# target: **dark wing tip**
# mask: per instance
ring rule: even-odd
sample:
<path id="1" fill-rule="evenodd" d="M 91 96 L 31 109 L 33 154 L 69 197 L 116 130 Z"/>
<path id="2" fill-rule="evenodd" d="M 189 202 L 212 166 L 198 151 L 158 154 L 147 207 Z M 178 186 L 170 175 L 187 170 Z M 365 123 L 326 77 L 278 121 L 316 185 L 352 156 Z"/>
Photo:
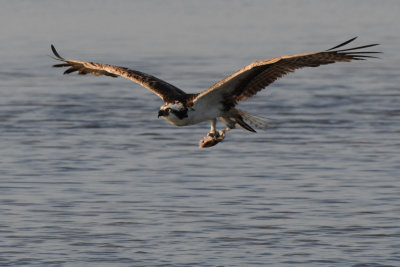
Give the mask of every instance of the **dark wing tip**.
<path id="1" fill-rule="evenodd" d="M 365 48 L 373 47 L 378 45 L 380 44 L 368 44 L 370 45 L 366 45 L 355 47 L 344 49 L 339 50 L 335 50 L 335 52 L 344 52 L 348 51 L 357 50 Z M 374 52 L 372 53 L 376 53 L 378 52 Z"/>
<path id="2" fill-rule="evenodd" d="M 351 39 L 344 42 L 331 48 L 325 51 L 330 51 L 343 46 L 353 41 L 358 38 L 357 36 L 352 38 Z"/>
<path id="3" fill-rule="evenodd" d="M 370 54 L 378 54 L 383 52 L 371 51 L 358 51 L 361 49 L 373 47 L 380 45 L 377 43 L 366 45 L 361 46 L 342 49 L 337 49 L 342 47 L 355 40 L 358 37 L 355 37 L 347 41 L 329 49 L 325 52 L 341 54 L 347 57 L 348 59 L 353 60 L 364 60 L 368 58 L 379 58 Z"/>
<path id="4" fill-rule="evenodd" d="M 51 44 L 51 48 L 54 55 L 59 59 L 63 59 L 65 58 L 61 57 L 55 48 L 53 44 Z"/>
<path id="5" fill-rule="evenodd" d="M 52 66 L 57 68 L 60 67 L 67 67 L 71 65 L 67 63 L 63 63 L 61 64 L 56 64 Z"/>

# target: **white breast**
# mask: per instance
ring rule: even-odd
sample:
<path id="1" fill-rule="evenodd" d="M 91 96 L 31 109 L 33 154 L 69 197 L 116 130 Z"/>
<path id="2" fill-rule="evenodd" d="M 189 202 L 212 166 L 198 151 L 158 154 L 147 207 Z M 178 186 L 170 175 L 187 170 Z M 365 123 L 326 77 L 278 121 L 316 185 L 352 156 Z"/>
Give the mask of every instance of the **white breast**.
<path id="1" fill-rule="evenodd" d="M 168 116 L 163 118 L 170 122 L 172 124 L 178 126 L 183 126 L 196 124 L 205 121 L 213 119 L 217 117 L 221 116 L 221 111 L 214 105 L 210 106 L 205 104 L 199 104 L 195 103 L 188 111 L 188 117 L 181 119 L 177 117 L 172 113 Z"/>
<path id="2" fill-rule="evenodd" d="M 209 103 L 199 102 L 201 103 L 195 102 L 191 109 L 189 109 L 188 115 L 188 119 L 191 123 L 192 124 L 196 124 L 204 121 L 213 119 L 217 117 L 220 117 L 221 115 L 220 105 L 216 105 L 214 104 L 210 105 Z"/>

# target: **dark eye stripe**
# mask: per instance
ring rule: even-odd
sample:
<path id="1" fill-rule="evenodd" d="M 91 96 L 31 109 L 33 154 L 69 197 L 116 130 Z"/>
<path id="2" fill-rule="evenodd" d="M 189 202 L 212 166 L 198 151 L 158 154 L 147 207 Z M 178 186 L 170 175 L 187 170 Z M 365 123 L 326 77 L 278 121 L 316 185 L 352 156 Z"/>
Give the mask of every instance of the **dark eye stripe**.
<path id="1" fill-rule="evenodd" d="M 179 119 L 182 119 L 189 116 L 187 114 L 188 110 L 186 107 L 185 109 L 177 111 L 178 110 L 171 110 L 170 112 L 174 113 Z"/>

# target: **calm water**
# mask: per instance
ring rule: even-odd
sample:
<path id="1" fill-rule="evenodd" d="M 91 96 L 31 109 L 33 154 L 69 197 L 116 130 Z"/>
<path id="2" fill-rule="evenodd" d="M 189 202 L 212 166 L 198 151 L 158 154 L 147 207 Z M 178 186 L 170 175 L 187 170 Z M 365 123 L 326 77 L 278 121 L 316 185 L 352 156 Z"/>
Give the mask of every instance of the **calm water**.
<path id="1" fill-rule="evenodd" d="M 0 266 L 6 266 L 264 266 L 400 266 L 400 129 L 399 26 L 400 1 L 324 1 L 300 2 L 262 1 L 59 1 L 10 1 L 2 5 L 0 15 Z M 384 53 L 380 60 L 331 65 L 322 68 L 302 70 L 288 76 L 239 107 L 272 119 L 275 127 L 254 134 L 238 129 L 230 132 L 224 142 L 210 149 L 198 149 L 198 142 L 209 130 L 209 123 L 183 128 L 172 126 L 156 116 L 161 101 L 150 92 L 126 80 L 101 77 L 63 76 L 60 70 L 51 68 L 50 44 L 54 43 L 63 56 L 129 66 L 158 76 L 189 92 L 202 90 L 253 60 L 329 48 L 356 35 L 361 36 L 355 45 L 379 42 Z"/>

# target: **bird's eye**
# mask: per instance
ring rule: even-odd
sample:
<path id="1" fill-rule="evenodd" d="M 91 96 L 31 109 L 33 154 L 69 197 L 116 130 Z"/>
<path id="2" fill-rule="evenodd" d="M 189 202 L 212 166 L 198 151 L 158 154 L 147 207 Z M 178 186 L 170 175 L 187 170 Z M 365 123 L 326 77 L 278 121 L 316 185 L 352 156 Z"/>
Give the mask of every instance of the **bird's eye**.
<path id="1" fill-rule="evenodd" d="M 171 113 L 172 109 L 170 108 L 168 108 L 167 111 L 169 113 Z"/>

